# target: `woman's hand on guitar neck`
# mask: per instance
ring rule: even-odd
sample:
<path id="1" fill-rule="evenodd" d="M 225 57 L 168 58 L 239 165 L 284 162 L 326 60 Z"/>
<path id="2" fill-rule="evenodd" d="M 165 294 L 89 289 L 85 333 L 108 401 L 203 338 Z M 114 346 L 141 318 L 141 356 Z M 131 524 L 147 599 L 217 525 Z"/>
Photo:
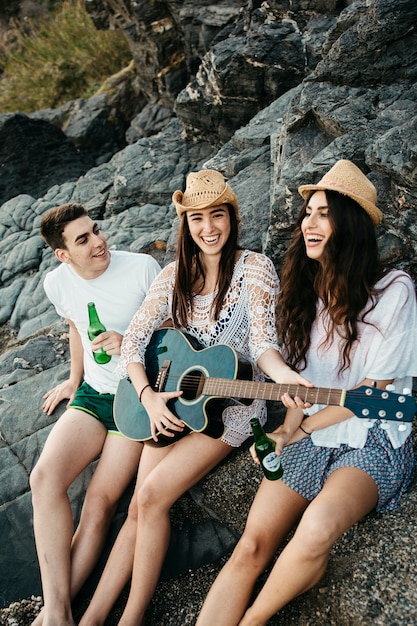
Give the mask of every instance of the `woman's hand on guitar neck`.
<path id="1" fill-rule="evenodd" d="M 266 375 L 277 383 L 282 385 L 285 384 L 312 388 L 314 384 L 292 369 L 286 364 L 280 353 L 271 348 L 264 352 L 258 360 L 258 365 Z M 293 407 L 307 408 L 312 405 L 302 402 L 301 398 L 297 397 L 293 399 L 287 394 L 281 399 L 287 408 L 295 408 Z"/>
<path id="2" fill-rule="evenodd" d="M 155 392 L 150 386 L 143 389 L 141 396 L 141 401 L 146 410 L 150 421 L 152 438 L 158 442 L 157 435 L 162 434 L 170 437 L 174 437 L 173 431 L 181 432 L 184 428 L 184 422 L 173 414 L 168 408 L 167 404 L 169 400 L 180 397 L 183 391 L 165 392 Z"/>

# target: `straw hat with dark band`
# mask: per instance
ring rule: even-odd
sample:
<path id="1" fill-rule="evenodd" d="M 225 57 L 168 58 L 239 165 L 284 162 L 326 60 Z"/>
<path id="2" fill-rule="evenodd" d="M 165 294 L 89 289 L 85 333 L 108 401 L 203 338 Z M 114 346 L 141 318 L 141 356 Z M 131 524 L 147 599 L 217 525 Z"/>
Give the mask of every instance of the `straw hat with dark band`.
<path id="1" fill-rule="evenodd" d="M 376 205 L 377 197 L 377 193 L 374 186 L 357 166 L 348 160 L 339 160 L 322 178 L 316 185 L 303 185 L 298 188 L 300 195 L 306 200 L 312 191 L 326 190 L 335 191 L 349 197 L 358 203 L 368 214 L 375 225 L 381 223 L 382 219 L 382 212 Z"/>
<path id="2" fill-rule="evenodd" d="M 172 199 L 176 208 L 177 215 L 181 217 L 185 211 L 195 210 L 213 207 L 223 204 L 230 204 L 234 209 L 236 216 L 238 222 L 240 220 L 237 197 L 220 172 L 213 170 L 200 170 L 202 171 L 190 173 L 187 177 L 186 182 L 186 188 L 184 192 L 178 190 L 173 193 Z"/>

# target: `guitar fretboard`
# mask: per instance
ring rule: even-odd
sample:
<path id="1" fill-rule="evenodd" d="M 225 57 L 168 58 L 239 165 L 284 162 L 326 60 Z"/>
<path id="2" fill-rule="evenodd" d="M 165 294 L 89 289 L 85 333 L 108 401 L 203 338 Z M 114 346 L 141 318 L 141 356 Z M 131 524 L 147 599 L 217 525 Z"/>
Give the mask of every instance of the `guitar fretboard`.
<path id="1" fill-rule="evenodd" d="M 205 379 L 202 391 L 205 395 L 235 398 L 256 399 L 260 399 L 274 401 L 279 401 L 281 396 L 286 392 L 293 397 L 298 396 L 305 402 L 313 404 L 337 405 L 344 406 L 346 395 L 346 390 L 320 388 L 308 388 L 303 386 L 262 382 L 239 380 L 231 380 L 212 377 Z"/>

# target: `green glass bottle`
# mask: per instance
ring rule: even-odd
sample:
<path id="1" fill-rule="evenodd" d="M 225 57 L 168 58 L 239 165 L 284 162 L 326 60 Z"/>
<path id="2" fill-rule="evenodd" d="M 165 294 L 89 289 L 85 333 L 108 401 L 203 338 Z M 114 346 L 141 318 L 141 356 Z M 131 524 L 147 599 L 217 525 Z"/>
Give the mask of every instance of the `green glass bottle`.
<path id="1" fill-rule="evenodd" d="M 93 341 L 97 336 L 106 331 L 106 327 L 102 323 L 100 320 L 94 303 L 90 302 L 88 305 L 89 325 L 87 331 L 90 341 Z M 104 364 L 108 363 L 111 359 L 111 355 L 108 355 L 106 351 L 102 347 L 98 350 L 93 352 L 93 356 L 95 361 L 99 364 Z"/>
<path id="2" fill-rule="evenodd" d="M 283 475 L 283 471 L 280 458 L 275 452 L 275 443 L 272 439 L 268 437 L 261 425 L 258 418 L 251 418 L 251 425 L 255 443 L 255 450 L 261 465 L 265 477 L 269 480 L 277 480 Z"/>

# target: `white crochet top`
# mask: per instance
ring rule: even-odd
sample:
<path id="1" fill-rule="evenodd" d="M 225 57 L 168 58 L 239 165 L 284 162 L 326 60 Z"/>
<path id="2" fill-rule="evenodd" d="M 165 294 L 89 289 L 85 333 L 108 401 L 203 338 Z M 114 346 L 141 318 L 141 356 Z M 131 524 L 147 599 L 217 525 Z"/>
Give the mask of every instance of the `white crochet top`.
<path id="1" fill-rule="evenodd" d="M 216 293 L 201 296 L 196 294 L 193 301 L 193 311 L 189 313 L 187 329 L 181 329 L 194 337 L 205 347 L 221 344 L 227 344 L 248 359 L 254 367 L 256 380 L 264 380 L 264 376 L 256 364 L 261 355 L 270 348 L 278 349 L 275 312 L 279 283 L 275 269 L 271 260 L 263 254 L 244 250 L 235 265 L 231 283 L 217 321 L 212 319 L 211 308 Z M 122 377 L 127 375 L 127 365 L 132 362 L 144 363 L 145 352 L 152 334 L 163 322 L 172 317 L 172 297 L 176 267 L 174 262 L 166 266 L 153 283 L 143 303 L 132 320 L 123 340 L 118 374 Z M 249 406 L 234 406 L 227 409 L 224 416 L 225 430 L 222 440 L 232 446 L 239 446 L 251 434 L 250 419 L 255 416 L 259 417 L 263 424 L 266 420 L 266 407 L 264 401 L 256 400 Z"/>

